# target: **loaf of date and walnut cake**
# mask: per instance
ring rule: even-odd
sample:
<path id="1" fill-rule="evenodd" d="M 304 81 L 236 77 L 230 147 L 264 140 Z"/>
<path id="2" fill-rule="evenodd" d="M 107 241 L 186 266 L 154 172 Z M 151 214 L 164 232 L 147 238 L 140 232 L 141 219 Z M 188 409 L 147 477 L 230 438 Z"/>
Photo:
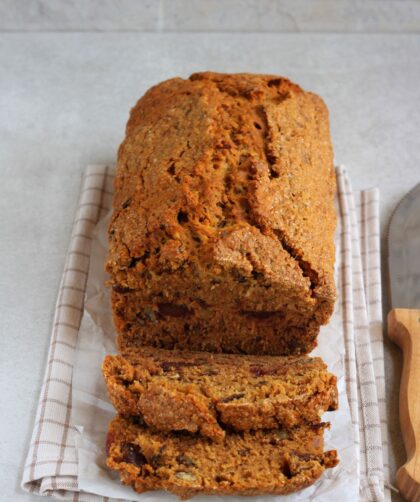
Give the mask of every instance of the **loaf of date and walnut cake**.
<path id="1" fill-rule="evenodd" d="M 119 414 L 126 416 L 136 416 L 149 427 L 161 432 L 186 431 L 209 437 L 216 441 L 224 439 L 227 430 L 245 431 L 263 429 L 290 428 L 299 425 L 320 423 L 323 412 L 338 409 L 336 377 L 329 372 L 321 359 L 304 356 L 248 356 L 172 351 L 145 347 L 128 350 L 120 355 L 105 357 L 102 368 L 110 399 Z"/>
<path id="2" fill-rule="evenodd" d="M 152 87 L 132 109 L 126 130 L 126 136 L 119 150 L 112 218 L 109 228 L 109 249 L 107 269 L 111 276 L 113 312 L 121 349 L 145 345 L 157 347 L 248 354 L 294 355 L 307 353 L 314 348 L 320 326 L 328 321 L 333 309 L 335 294 L 333 271 L 335 252 L 333 238 L 336 220 L 333 202 L 336 185 L 327 109 L 322 99 L 282 77 L 250 74 L 222 74 L 207 72 L 194 74 L 187 79 L 175 78 Z"/>
<path id="3" fill-rule="evenodd" d="M 288 494 L 313 484 L 327 468 L 331 468 L 338 464 L 336 450 L 324 451 L 323 431 L 327 424 L 307 425 L 287 430 L 276 430 L 249 432 L 228 432 L 222 442 L 214 442 L 209 439 L 184 433 L 163 433 L 150 430 L 135 419 L 117 416 L 110 424 L 107 440 L 107 464 L 109 468 L 118 472 L 123 483 L 132 487 L 137 492 L 162 489 L 174 493 L 182 499 L 186 499 L 198 494 L 243 495 L 274 494 Z"/>

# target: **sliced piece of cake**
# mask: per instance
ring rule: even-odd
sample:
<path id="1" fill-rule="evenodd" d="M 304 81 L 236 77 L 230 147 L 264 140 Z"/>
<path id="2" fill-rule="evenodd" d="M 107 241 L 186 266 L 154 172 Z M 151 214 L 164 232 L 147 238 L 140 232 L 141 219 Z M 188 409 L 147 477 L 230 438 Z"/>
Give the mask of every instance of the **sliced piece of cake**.
<path id="1" fill-rule="evenodd" d="M 319 358 L 299 357 L 247 356 L 198 352 L 172 351 L 144 347 L 125 351 L 122 355 L 106 356 L 102 368 L 111 401 L 121 415 L 141 417 L 144 424 L 162 432 L 178 431 L 182 430 L 203 435 L 218 440 L 223 439 L 226 430 L 243 431 L 284 427 L 288 428 L 307 423 L 318 424 L 324 411 L 337 409 L 337 396 L 336 377 L 327 371 L 326 364 Z"/>
<path id="2" fill-rule="evenodd" d="M 323 430 L 327 424 L 308 425 L 297 427 L 290 430 L 279 430 L 248 432 L 228 432 L 222 442 L 215 442 L 207 438 L 185 433 L 160 433 L 138 424 L 135 419 L 117 416 L 110 425 L 107 441 L 107 466 L 118 472 L 123 483 L 132 486 L 134 490 L 140 493 L 151 490 L 162 489 L 176 494 L 183 500 L 198 494 L 231 494 L 246 495 L 269 494 L 287 494 L 308 486 L 315 482 L 327 468 L 334 467 L 338 463 L 336 451 L 323 452 Z"/>

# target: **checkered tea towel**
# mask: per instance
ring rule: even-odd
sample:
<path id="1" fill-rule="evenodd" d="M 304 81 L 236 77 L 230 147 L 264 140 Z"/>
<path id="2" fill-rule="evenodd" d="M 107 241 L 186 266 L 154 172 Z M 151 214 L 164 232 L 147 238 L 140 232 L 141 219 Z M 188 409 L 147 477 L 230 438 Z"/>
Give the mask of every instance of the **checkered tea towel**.
<path id="1" fill-rule="evenodd" d="M 378 502 L 386 499 L 389 495 L 383 484 L 388 480 L 388 447 L 385 414 L 385 398 L 381 295 L 379 217 L 379 194 L 377 189 L 353 192 L 344 168 L 337 168 L 340 241 L 338 300 L 342 302 L 342 318 L 346 349 L 345 367 L 347 391 L 359 454 L 357 459 L 360 475 L 360 500 Z M 92 233 L 95 226 L 111 207 L 114 171 L 110 166 L 88 166 L 83 179 L 80 198 L 60 286 L 44 380 L 41 392 L 31 441 L 23 473 L 22 486 L 25 490 L 47 496 L 83 502 L 112 500 L 108 498 L 78 491 L 75 439 L 76 432 L 70 421 L 72 404 L 71 399 L 72 376 L 76 344 L 82 315 L 86 282 L 88 273 Z"/>

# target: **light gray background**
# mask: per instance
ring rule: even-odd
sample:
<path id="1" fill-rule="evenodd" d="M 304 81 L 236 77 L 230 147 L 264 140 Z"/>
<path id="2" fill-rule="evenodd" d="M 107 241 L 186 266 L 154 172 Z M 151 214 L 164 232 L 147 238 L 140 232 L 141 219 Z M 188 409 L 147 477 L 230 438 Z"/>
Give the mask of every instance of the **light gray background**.
<path id="1" fill-rule="evenodd" d="M 406 31 L 418 31 L 420 24 L 419 1 L 374 0 L 354 3 L 359 12 L 344 18 L 342 13 L 351 10 L 349 1 L 326 2 L 308 2 L 319 15 L 313 15 L 315 29 L 322 31 L 350 31 L 346 34 L 230 33 L 234 31 L 273 31 L 277 18 L 279 31 L 300 31 L 308 18 L 303 2 L 260 1 L 264 8 L 256 7 L 257 0 L 242 2 L 243 9 L 231 9 L 240 0 L 226 1 L 225 17 L 217 9 L 219 1 L 179 0 L 135 3 L 122 0 L 118 9 L 113 1 L 0 1 L 0 31 L 10 31 L 0 35 L 0 299 L 2 321 L 0 337 L 0 502 L 40 500 L 19 491 L 21 472 L 28 445 L 45 365 L 55 300 L 76 206 L 82 171 L 88 163 L 114 162 L 130 107 L 149 86 L 165 78 L 201 70 L 270 72 L 285 75 L 323 96 L 329 106 L 336 162 L 346 164 L 355 188 L 379 187 L 381 191 L 381 212 L 383 236 L 391 210 L 400 197 L 420 180 L 420 35 L 380 34 L 355 34 L 356 31 L 402 31 L 397 12 L 401 12 Z M 397 417 L 400 353 L 386 342 L 386 366 L 392 471 L 405 460 L 399 432 Z M 135 23 L 129 16 L 139 18 L 136 29 L 155 31 L 171 29 L 180 33 L 120 33 L 117 29 L 132 30 Z M 225 31 L 225 33 L 181 33 L 192 28 Z M 45 33 L 41 30 L 84 31 L 88 33 Z M 107 29 L 116 33 L 91 33 Z M 285 21 L 293 18 L 293 30 Z M 364 18 L 367 6 L 372 14 Z"/>
<path id="2" fill-rule="evenodd" d="M 360 32 L 404 33 L 420 31 L 420 2 L 416 0 L 0 0 L 0 29 L 10 31 L 26 30 L 31 31 L 168 31 L 181 32 L 185 31 L 264 32 Z"/>

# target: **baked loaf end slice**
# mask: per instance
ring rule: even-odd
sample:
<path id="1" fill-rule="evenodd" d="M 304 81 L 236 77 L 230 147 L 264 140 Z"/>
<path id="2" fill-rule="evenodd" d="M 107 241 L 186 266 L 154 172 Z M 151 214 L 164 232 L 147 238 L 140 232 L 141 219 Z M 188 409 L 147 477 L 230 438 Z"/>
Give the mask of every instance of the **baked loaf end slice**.
<path id="1" fill-rule="evenodd" d="M 314 426 L 303 426 L 287 431 L 258 431 L 254 433 L 229 433 L 222 442 L 213 442 L 207 438 L 173 433 L 166 434 L 155 432 L 138 424 L 131 418 L 116 417 L 111 423 L 107 440 L 107 466 L 118 472 L 123 483 L 131 486 L 139 493 L 151 490 L 163 489 L 178 495 L 183 500 L 198 494 L 228 494 L 247 495 L 270 494 L 287 494 L 308 486 L 318 479 L 327 468 L 333 467 L 338 463 L 336 451 L 323 452 L 323 431 L 325 424 Z"/>
<path id="2" fill-rule="evenodd" d="M 188 79 L 174 78 L 151 88 L 138 102 L 131 112 L 124 141 L 119 150 L 112 220 L 109 227 L 109 250 L 107 269 L 111 275 L 114 318 L 121 348 L 138 345 L 218 352 L 283 355 L 308 353 L 315 345 L 320 326 L 328 321 L 333 309 L 335 294 L 333 271 L 335 253 L 333 239 L 336 219 L 333 201 L 336 186 L 327 108 L 320 98 L 282 77 L 250 74 L 220 74 L 207 72 L 195 74 Z"/>
<path id="3" fill-rule="evenodd" d="M 320 358 L 297 357 L 244 356 L 159 350 L 146 347 L 129 351 L 117 356 L 106 356 L 102 367 L 110 399 L 119 413 L 126 416 L 138 416 L 148 426 L 163 432 L 182 430 L 207 436 L 215 440 L 224 439 L 226 429 L 240 431 L 281 428 L 288 428 L 307 423 L 318 424 L 324 411 L 337 409 L 337 396 L 336 377 L 327 371 L 326 366 Z"/>

